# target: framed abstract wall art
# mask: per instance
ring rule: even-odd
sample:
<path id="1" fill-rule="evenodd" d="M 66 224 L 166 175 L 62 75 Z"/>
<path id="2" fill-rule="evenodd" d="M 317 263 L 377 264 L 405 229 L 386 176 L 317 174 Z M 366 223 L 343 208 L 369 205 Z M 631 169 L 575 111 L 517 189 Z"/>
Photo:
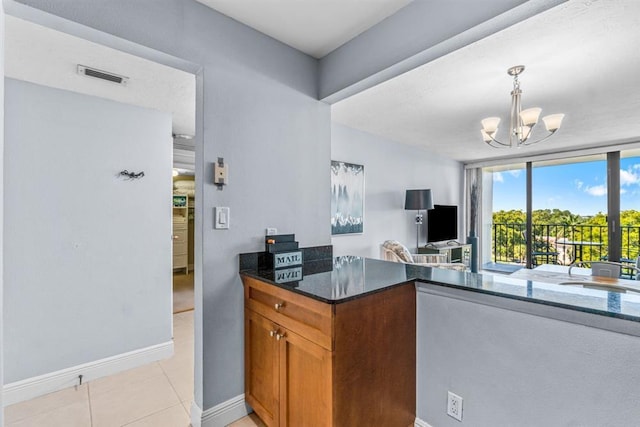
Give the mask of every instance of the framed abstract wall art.
<path id="1" fill-rule="evenodd" d="M 345 162 L 335 161 L 331 160 L 331 229 L 332 235 L 352 234 L 363 233 L 364 213 L 364 166 Z"/>

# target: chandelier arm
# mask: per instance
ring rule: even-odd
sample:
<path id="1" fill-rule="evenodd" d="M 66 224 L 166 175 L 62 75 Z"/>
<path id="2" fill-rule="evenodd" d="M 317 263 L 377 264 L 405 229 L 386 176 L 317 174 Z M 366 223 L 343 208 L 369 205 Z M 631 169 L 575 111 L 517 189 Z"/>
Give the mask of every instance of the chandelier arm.
<path id="1" fill-rule="evenodd" d="M 503 143 L 497 140 L 489 135 L 489 136 L 491 139 L 491 141 L 485 141 L 486 144 L 494 148 L 500 148 L 500 146 L 505 147 L 511 147 L 511 145 L 509 144 Z M 492 142 L 495 142 L 496 144 L 500 144 L 498 146 L 494 145 L 492 145 Z"/>
<path id="2" fill-rule="evenodd" d="M 533 141 L 527 141 L 521 144 L 523 146 L 527 146 L 536 144 L 545 140 L 555 134 L 555 132 L 559 129 L 557 129 L 553 131 L 549 131 L 550 133 L 544 137 L 540 139 Z"/>

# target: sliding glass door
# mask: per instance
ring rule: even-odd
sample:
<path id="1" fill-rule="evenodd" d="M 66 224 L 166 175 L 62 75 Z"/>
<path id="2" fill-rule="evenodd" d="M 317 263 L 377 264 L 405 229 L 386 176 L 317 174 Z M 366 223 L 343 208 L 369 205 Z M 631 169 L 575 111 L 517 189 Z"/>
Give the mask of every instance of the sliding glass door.
<path id="1" fill-rule="evenodd" d="M 536 162 L 532 162 L 532 232 L 533 236 L 532 265 L 547 264 L 557 264 L 568 265 L 576 261 L 588 261 L 604 259 L 608 252 L 607 201 L 607 166 L 606 155 L 602 155 Z"/>
<path id="2" fill-rule="evenodd" d="M 640 254 L 640 150 L 628 150 L 620 152 L 620 201 L 621 253 L 620 259 L 621 261 L 635 264 L 637 259 Z"/>
<path id="3" fill-rule="evenodd" d="M 483 195 L 484 217 L 490 219 L 490 230 L 483 226 L 484 234 L 489 231 L 491 245 L 483 245 L 484 251 L 490 250 L 491 255 L 490 260 L 485 256 L 483 262 L 485 268 L 491 268 L 508 271 L 510 265 L 520 265 L 526 262 L 526 213 L 526 164 L 514 164 L 502 167 L 486 168 L 483 171 L 484 194 Z"/>
<path id="4" fill-rule="evenodd" d="M 640 254 L 640 149 L 552 160 L 545 160 L 483 168 L 483 215 L 492 222 L 482 227 L 483 269 L 507 270 L 514 265 L 533 267 L 542 264 L 558 264 L 567 265 L 579 261 L 607 260 L 634 263 Z"/>

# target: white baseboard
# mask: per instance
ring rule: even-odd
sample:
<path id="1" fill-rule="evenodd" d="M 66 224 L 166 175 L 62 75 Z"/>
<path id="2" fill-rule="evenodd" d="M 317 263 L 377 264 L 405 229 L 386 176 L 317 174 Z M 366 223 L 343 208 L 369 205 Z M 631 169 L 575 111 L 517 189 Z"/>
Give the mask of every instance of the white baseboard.
<path id="1" fill-rule="evenodd" d="M 212 408 L 202 411 L 197 405 L 192 404 L 191 414 L 192 424 L 193 427 L 223 427 L 247 415 L 253 410 L 245 403 L 244 394 L 241 394 L 217 405 Z"/>
<path id="2" fill-rule="evenodd" d="M 201 427 L 202 425 L 202 416 L 203 412 L 201 408 L 194 402 L 196 401 L 192 401 L 190 412 L 191 423 L 191 427 Z"/>
<path id="3" fill-rule="evenodd" d="M 91 362 L 19 381 L 7 384 L 3 388 L 3 405 L 6 406 L 30 399 L 79 384 L 79 375 L 83 375 L 83 383 L 102 377 L 117 373 L 172 356 L 174 352 L 173 340 L 163 343 Z"/>
<path id="4" fill-rule="evenodd" d="M 414 424 L 415 427 L 432 427 L 425 421 L 421 420 L 421 419 L 416 417 Z"/>

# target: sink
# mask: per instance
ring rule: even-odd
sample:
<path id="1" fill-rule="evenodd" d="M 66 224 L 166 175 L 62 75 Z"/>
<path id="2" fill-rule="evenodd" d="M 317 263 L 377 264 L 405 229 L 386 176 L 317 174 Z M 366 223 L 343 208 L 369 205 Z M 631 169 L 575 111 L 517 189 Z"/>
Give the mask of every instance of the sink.
<path id="1" fill-rule="evenodd" d="M 590 286 L 602 286 L 606 287 L 615 286 L 617 285 L 613 285 L 605 284 L 597 282 L 585 280 L 576 280 L 564 281 L 557 284 L 562 285 L 578 285 L 583 286 L 581 285 Z"/>
<path id="2" fill-rule="evenodd" d="M 628 291 L 640 293 L 640 287 L 637 288 L 633 287 L 616 284 L 610 284 L 591 281 L 579 280 L 572 280 L 558 283 L 559 285 L 580 286 L 591 289 L 596 289 L 613 292 L 625 293 Z"/>

